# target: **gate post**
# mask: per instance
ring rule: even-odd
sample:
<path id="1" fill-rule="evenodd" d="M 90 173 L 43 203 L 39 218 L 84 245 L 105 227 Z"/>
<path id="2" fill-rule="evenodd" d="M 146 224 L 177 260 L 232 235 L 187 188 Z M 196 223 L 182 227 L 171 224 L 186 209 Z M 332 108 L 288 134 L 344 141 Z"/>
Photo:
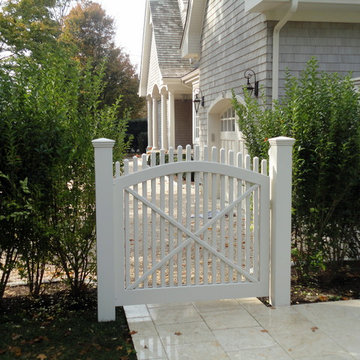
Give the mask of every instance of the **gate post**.
<path id="1" fill-rule="evenodd" d="M 291 204 L 292 172 L 292 149 L 295 139 L 284 137 L 277 137 L 268 140 L 270 144 L 269 155 L 270 197 L 270 237 L 271 241 L 270 248 L 270 302 L 272 306 L 290 305 L 291 275 Z"/>
<path id="2" fill-rule="evenodd" d="M 113 226 L 113 166 L 112 151 L 115 141 L 110 139 L 101 138 L 92 141 L 95 154 L 95 176 L 96 198 L 96 226 L 97 248 L 97 286 L 98 308 L 98 321 L 111 321 L 115 320 L 114 287 L 114 261 L 113 257 L 114 253 L 113 248 L 114 239 Z"/>

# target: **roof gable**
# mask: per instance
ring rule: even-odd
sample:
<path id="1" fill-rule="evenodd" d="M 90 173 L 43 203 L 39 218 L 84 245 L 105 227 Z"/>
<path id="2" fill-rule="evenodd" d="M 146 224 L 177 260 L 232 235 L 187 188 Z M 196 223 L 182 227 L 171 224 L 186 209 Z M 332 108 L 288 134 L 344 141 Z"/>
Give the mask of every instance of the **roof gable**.
<path id="1" fill-rule="evenodd" d="M 177 0 L 151 0 L 150 4 L 152 21 L 159 64 L 161 72 L 164 77 L 180 77 L 193 69 L 188 60 L 182 58 L 180 48 L 181 41 L 183 30 L 179 6 Z"/>
<path id="2" fill-rule="evenodd" d="M 143 49 L 140 74 L 140 85 L 139 96 L 145 96 L 147 91 L 149 78 L 152 78 L 151 69 L 150 64 L 151 52 L 156 50 L 157 58 L 162 78 L 180 78 L 194 69 L 194 66 L 190 64 L 189 60 L 182 58 L 180 46 L 183 33 L 183 29 L 180 10 L 178 0 L 147 0 L 145 19 L 143 41 Z"/>

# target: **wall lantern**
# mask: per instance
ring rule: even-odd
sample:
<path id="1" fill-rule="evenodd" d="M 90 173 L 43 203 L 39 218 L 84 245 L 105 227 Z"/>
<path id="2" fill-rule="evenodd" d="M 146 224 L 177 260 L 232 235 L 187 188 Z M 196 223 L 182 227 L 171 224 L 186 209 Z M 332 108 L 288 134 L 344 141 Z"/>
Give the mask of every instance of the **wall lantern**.
<path id="1" fill-rule="evenodd" d="M 200 105 L 203 107 L 204 107 L 204 97 L 200 88 L 198 88 L 194 90 L 194 94 L 195 96 L 193 101 L 195 109 L 196 114 L 198 113 Z"/>
<path id="2" fill-rule="evenodd" d="M 248 69 L 244 72 L 244 76 L 247 80 L 246 89 L 250 94 L 251 96 L 254 91 L 254 96 L 257 97 L 258 97 L 259 93 L 259 81 L 256 80 L 256 75 L 253 69 Z M 250 80 L 253 76 L 254 77 L 253 86 L 250 81 Z"/>

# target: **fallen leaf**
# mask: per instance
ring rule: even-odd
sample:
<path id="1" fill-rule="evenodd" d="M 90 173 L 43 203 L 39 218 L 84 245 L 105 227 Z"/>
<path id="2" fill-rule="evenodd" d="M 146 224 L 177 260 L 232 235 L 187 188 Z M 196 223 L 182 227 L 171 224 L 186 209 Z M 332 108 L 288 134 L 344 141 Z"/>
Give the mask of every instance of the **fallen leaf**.
<path id="1" fill-rule="evenodd" d="M 311 328 L 312 332 L 316 332 L 314 331 L 318 330 L 318 327 L 315 326 Z"/>
<path id="2" fill-rule="evenodd" d="M 123 346 L 117 346 L 116 351 L 120 351 L 123 350 Z"/>
<path id="3" fill-rule="evenodd" d="M 130 335 L 133 335 L 138 333 L 138 332 L 134 330 L 130 332 Z"/>
<path id="4" fill-rule="evenodd" d="M 146 345 L 144 345 L 144 349 L 148 349 L 148 346 Z"/>
<path id="5" fill-rule="evenodd" d="M 22 352 L 21 348 L 19 347 L 14 347 L 10 346 L 9 349 L 10 352 L 14 354 L 14 355 L 18 357 L 21 356 Z"/>
<path id="6" fill-rule="evenodd" d="M 179 336 L 183 334 L 180 332 L 177 332 L 173 333 L 177 336 Z"/>
<path id="7" fill-rule="evenodd" d="M 47 359 L 47 356 L 44 354 L 39 354 L 36 358 L 36 359 L 43 360 Z"/>
<path id="8" fill-rule="evenodd" d="M 268 333 L 268 330 L 264 329 L 262 329 L 261 332 L 266 333 Z"/>
<path id="9" fill-rule="evenodd" d="M 79 353 L 80 355 L 84 355 L 89 352 L 89 349 L 86 348 L 82 349 Z"/>
<path id="10" fill-rule="evenodd" d="M 40 336 L 34 339 L 35 342 L 49 341 L 48 337 L 44 336 Z"/>
<path id="11" fill-rule="evenodd" d="M 325 302 L 328 301 L 328 296 L 322 295 L 321 294 L 318 298 L 321 302 Z"/>
<path id="12" fill-rule="evenodd" d="M 15 340 L 13 341 L 17 340 L 22 337 L 22 335 L 13 333 L 12 336 L 12 340 Z"/>

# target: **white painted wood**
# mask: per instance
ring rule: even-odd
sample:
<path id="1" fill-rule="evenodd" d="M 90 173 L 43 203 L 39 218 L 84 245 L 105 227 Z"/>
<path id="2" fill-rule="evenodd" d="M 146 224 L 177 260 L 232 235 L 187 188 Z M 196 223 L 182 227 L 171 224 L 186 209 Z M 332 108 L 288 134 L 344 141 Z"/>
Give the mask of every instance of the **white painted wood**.
<path id="1" fill-rule="evenodd" d="M 209 186 L 209 176 L 208 172 L 203 172 L 203 214 L 202 212 L 203 218 L 202 225 L 204 226 L 207 220 L 208 216 L 209 206 L 208 208 Z M 203 278 L 204 284 L 208 284 L 209 280 L 209 272 L 208 265 L 209 255 L 206 249 L 204 247 L 203 249 Z M 209 150 L 208 146 L 204 146 L 203 149 L 203 158 L 204 162 L 208 162 L 209 160 Z M 208 230 L 205 230 L 204 235 L 205 242 L 206 241 L 208 241 Z"/>
<path id="2" fill-rule="evenodd" d="M 127 288 L 131 284 L 130 271 L 131 264 L 130 263 L 130 235 L 129 237 L 130 231 L 130 214 L 129 193 L 125 191 L 124 198 L 124 213 L 123 215 L 125 220 L 124 223 L 124 231 L 125 235 L 124 239 L 125 245 L 125 285 Z M 127 159 L 124 162 L 124 175 L 127 175 L 129 172 L 129 163 Z"/>
<path id="3" fill-rule="evenodd" d="M 115 164 L 115 177 L 118 178 L 120 177 L 121 173 L 120 167 L 120 163 L 118 160 Z"/>
<path id="4" fill-rule="evenodd" d="M 181 145 L 177 150 L 177 161 L 174 163 L 174 149 L 169 149 L 168 163 L 165 163 L 165 151 L 160 151 L 160 164 L 156 165 L 155 152 L 150 155 L 150 168 L 147 164 L 146 154 L 142 156 L 142 167 L 140 171 L 136 158 L 133 159 L 133 172 L 129 172 L 129 163 L 125 161 L 123 175 L 114 178 L 111 188 L 119 206 L 114 205 L 116 241 L 111 252 L 115 268 L 112 274 L 114 296 L 111 301 L 115 304 L 143 303 L 168 301 L 174 298 L 174 290 L 177 295 L 177 301 L 188 299 L 204 299 L 199 289 L 203 288 L 208 298 L 238 297 L 247 288 L 246 296 L 264 296 L 268 295 L 269 207 L 269 178 L 266 174 L 266 164 L 262 161 L 262 174 L 258 173 L 259 161 L 254 159 L 254 171 L 250 170 L 250 157 L 245 158 L 246 167 L 242 168 L 241 154 L 237 154 L 237 163 L 236 167 L 233 151 L 226 156 L 224 150 L 220 151 L 219 162 L 217 149 L 213 147 L 210 162 L 208 147 L 200 151 L 199 147 L 194 148 L 193 159 L 190 146 L 186 150 L 186 162 L 182 157 L 183 151 Z M 242 222 L 246 225 L 246 236 L 242 236 Z M 194 172 L 194 182 L 191 182 L 191 172 Z M 244 253 L 240 250 L 244 241 Z M 244 221 L 242 212 L 246 212 Z M 250 207 L 250 198 L 253 202 Z"/>
<path id="5" fill-rule="evenodd" d="M 148 211 L 146 206 L 145 203 L 142 203 L 142 216 L 143 238 L 143 269 L 142 273 L 144 274 L 147 271 L 148 267 L 148 226 L 147 211 Z M 147 196 L 147 182 L 145 178 L 143 182 L 142 180 L 142 195 L 146 200 Z M 142 159 L 142 169 L 143 171 L 147 169 L 148 168 L 147 163 L 147 158 L 145 154 L 143 154 Z M 147 278 L 144 282 L 144 288 L 148 288 L 148 283 Z"/>
<path id="6" fill-rule="evenodd" d="M 270 196 L 271 206 L 271 267 L 270 298 L 271 304 L 275 306 L 290 305 L 291 258 L 291 197 L 292 175 L 292 148 L 295 141 L 293 138 L 280 137 L 269 139 L 270 146 L 269 155 Z"/>
<path id="7" fill-rule="evenodd" d="M 175 96 L 173 92 L 169 91 L 168 96 L 168 111 L 169 129 L 168 128 L 169 143 L 170 147 L 175 147 Z"/>
<path id="8" fill-rule="evenodd" d="M 225 217 L 222 217 L 220 221 L 220 233 L 218 248 L 220 248 L 221 253 L 225 254 Z M 225 199 L 226 195 L 225 182 L 225 175 L 221 174 L 220 177 L 220 208 L 221 210 L 225 208 Z M 224 262 L 220 262 L 220 283 L 224 283 L 225 281 L 225 269 Z M 225 162 L 225 149 L 221 147 L 220 152 L 220 163 L 224 164 Z"/>
<path id="9" fill-rule="evenodd" d="M 126 159 L 124 161 L 124 175 L 130 174 L 129 173 L 129 161 L 130 160 Z"/>
<path id="10" fill-rule="evenodd" d="M 161 148 L 163 149 L 167 149 L 168 147 L 168 121 L 167 117 L 168 115 L 167 92 L 162 91 L 161 94 Z"/>
<path id="11" fill-rule="evenodd" d="M 238 216 L 237 217 L 237 220 L 240 224 L 239 217 L 239 213 L 234 213 L 236 212 L 232 211 L 229 214 L 229 221 L 228 240 L 228 244 L 229 258 L 233 261 L 235 261 L 234 254 L 234 215 Z M 230 205 L 233 202 L 235 189 L 234 188 L 234 178 L 230 177 L 228 181 L 229 187 L 229 201 Z M 230 150 L 228 154 L 229 164 L 229 165 L 234 166 L 235 166 L 234 151 Z M 234 280 L 234 271 L 233 271 L 229 269 L 229 277 L 228 282 L 233 282 Z"/>
<path id="12" fill-rule="evenodd" d="M 211 212 L 211 216 L 213 219 L 214 214 L 216 213 L 217 197 L 217 175 L 214 173 L 212 173 L 211 190 L 211 205 L 212 203 Z M 211 255 L 212 262 L 211 273 L 212 282 L 214 285 L 217 281 L 216 270 L 216 264 L 217 260 L 215 256 Z M 215 248 L 217 244 L 216 243 L 216 231 L 215 227 L 211 227 L 211 231 L 212 247 Z M 214 145 L 214 147 L 212 147 L 212 155 L 211 153 L 212 159 L 211 159 L 215 164 L 218 160 L 217 155 L 217 149 Z"/>
<path id="13" fill-rule="evenodd" d="M 182 182 L 183 172 L 179 172 L 178 174 L 177 172 L 177 218 L 178 222 L 182 222 Z M 177 286 L 182 286 L 182 253 L 177 252 Z M 178 166 L 182 161 L 182 147 L 180 144 L 177 149 L 177 160 Z M 182 236 L 181 232 L 177 229 L 177 247 L 179 247 L 182 241 Z"/>
<path id="14" fill-rule="evenodd" d="M 165 257 L 165 248 L 166 244 L 165 241 L 165 223 L 163 218 L 161 218 L 160 221 L 160 246 L 161 250 L 160 257 L 161 259 Z M 160 209 L 164 211 L 165 209 L 165 177 L 161 175 L 160 180 Z M 165 285 L 165 266 L 161 266 L 161 286 L 164 287 Z M 160 165 L 164 165 L 165 163 L 165 150 L 161 148 L 160 153 Z"/>
<path id="15" fill-rule="evenodd" d="M 133 225 L 134 233 L 134 267 L 135 267 L 134 271 L 134 275 L 135 279 L 139 277 L 139 217 L 138 200 L 135 198 L 133 198 L 133 204 L 134 222 L 133 220 L 134 226 Z M 135 155 L 133 158 L 133 171 L 135 174 L 138 170 L 138 159 Z M 138 193 L 138 184 L 134 184 L 134 191 Z"/>
<path id="16" fill-rule="evenodd" d="M 253 256 L 252 263 L 253 273 L 256 278 L 258 278 L 259 268 L 260 267 L 259 260 L 259 250 L 260 246 L 259 229 L 259 202 L 260 200 L 259 195 L 259 191 L 260 190 L 256 189 L 253 194 L 252 209 L 253 214 L 252 218 L 253 226 Z M 259 158 L 255 157 L 253 160 L 253 171 L 259 173 Z"/>
<path id="17" fill-rule="evenodd" d="M 186 178 L 186 226 L 190 231 L 191 225 L 191 172 L 187 171 L 185 176 Z M 191 259 L 191 246 L 187 246 L 186 251 L 186 285 L 190 285 L 191 283 L 192 260 Z M 187 145 L 186 148 L 186 161 L 189 162 L 191 161 L 191 145 Z"/>
<path id="18" fill-rule="evenodd" d="M 153 142 L 152 150 L 154 150 L 158 149 L 159 145 L 158 144 L 158 140 L 159 136 L 158 131 L 158 99 L 157 97 L 153 97 L 152 99 L 153 103 L 152 108 L 152 133 L 153 137 L 152 144 Z"/>
<path id="19" fill-rule="evenodd" d="M 152 101 L 151 97 L 147 97 L 147 129 L 152 129 Z M 152 139 L 153 141 L 152 132 L 150 131 L 147 132 L 148 140 L 148 147 L 152 147 Z"/>
<path id="20" fill-rule="evenodd" d="M 250 203 L 250 198 L 246 198 L 245 205 L 245 257 L 246 255 L 245 263 L 245 267 L 246 271 L 250 271 L 250 240 L 251 224 Z M 245 159 L 245 168 L 250 171 L 250 156 L 246 154 Z M 245 191 L 247 191 L 248 190 L 250 186 L 249 182 L 245 182 Z"/>
<path id="21" fill-rule="evenodd" d="M 214 256 L 223 261 L 234 269 L 241 273 L 248 281 L 257 282 L 257 280 L 248 272 L 241 269 L 238 265 L 233 263 L 214 247 L 208 244 L 201 239 L 199 235 L 200 235 L 205 231 L 207 226 L 212 226 L 230 211 L 240 202 L 251 194 L 259 185 L 253 185 L 244 194 L 218 213 L 218 214 L 210 219 L 206 225 L 194 233 L 188 230 L 184 225 L 170 217 L 150 201 L 146 200 L 129 188 L 125 190 L 142 201 L 151 209 L 162 217 L 166 219 L 179 229 L 181 231 L 188 236 L 187 240 L 180 243 L 177 247 L 154 266 L 127 289 L 133 289 L 143 282 L 146 277 L 155 272 L 174 255 L 179 253 L 183 249 L 190 244 L 191 240 L 195 241 L 206 248 Z"/>
<path id="22" fill-rule="evenodd" d="M 242 210 L 243 206 L 240 202 L 237 207 L 237 213 L 238 219 L 236 227 L 237 239 L 237 263 L 244 267 L 245 268 L 242 263 L 243 245 L 243 234 L 242 230 L 243 220 L 243 214 Z M 243 192 L 243 180 L 238 178 L 237 181 L 237 197 L 241 196 Z M 238 168 L 242 168 L 243 163 L 242 162 L 243 157 L 242 153 L 238 152 L 237 155 L 237 164 Z M 239 282 L 241 281 L 241 277 L 237 274 L 235 279 Z"/>
<path id="23" fill-rule="evenodd" d="M 170 173 L 169 180 L 169 190 L 168 194 L 169 198 L 169 216 L 173 218 L 174 218 L 174 175 Z M 170 286 L 174 286 L 174 257 L 172 257 L 169 262 L 169 284 Z M 169 222 L 169 252 L 173 251 L 174 245 L 174 228 Z M 170 146 L 169 153 L 169 163 L 173 163 L 174 161 L 174 149 Z"/>
<path id="24" fill-rule="evenodd" d="M 264 158 L 261 162 L 261 174 L 266 175 L 268 174 L 267 163 L 267 162 Z"/>
<path id="25" fill-rule="evenodd" d="M 157 234 L 156 213 L 153 211 L 151 211 L 151 267 L 154 267 L 156 263 L 156 256 L 157 238 Z M 151 200 L 152 204 L 156 204 L 156 181 L 157 177 L 151 179 Z M 156 153 L 152 151 L 151 158 L 151 167 L 155 168 L 156 164 Z M 152 286 L 153 288 L 157 287 L 157 278 L 156 273 L 152 273 Z"/>
<path id="26" fill-rule="evenodd" d="M 115 141 L 107 139 L 99 139 L 91 141 L 94 148 L 95 164 L 96 207 L 96 227 L 97 249 L 97 280 L 98 284 L 97 288 L 98 304 L 98 321 L 111 321 L 115 320 L 115 288 L 114 269 L 115 265 L 114 260 L 114 226 L 112 212 L 113 214 L 113 172 L 112 151 Z"/>
<path id="27" fill-rule="evenodd" d="M 195 226 L 194 228 L 195 232 L 199 230 L 200 222 L 199 223 L 200 209 L 200 176 L 199 172 L 195 172 L 194 179 L 195 185 L 195 201 L 194 205 L 195 211 L 194 217 L 195 215 Z M 195 274 L 194 278 L 194 282 L 197 286 L 200 282 L 200 249 L 198 245 L 199 244 L 195 244 L 195 251 L 194 268 Z M 200 161 L 200 148 L 197 144 L 194 148 L 194 161 Z"/>

